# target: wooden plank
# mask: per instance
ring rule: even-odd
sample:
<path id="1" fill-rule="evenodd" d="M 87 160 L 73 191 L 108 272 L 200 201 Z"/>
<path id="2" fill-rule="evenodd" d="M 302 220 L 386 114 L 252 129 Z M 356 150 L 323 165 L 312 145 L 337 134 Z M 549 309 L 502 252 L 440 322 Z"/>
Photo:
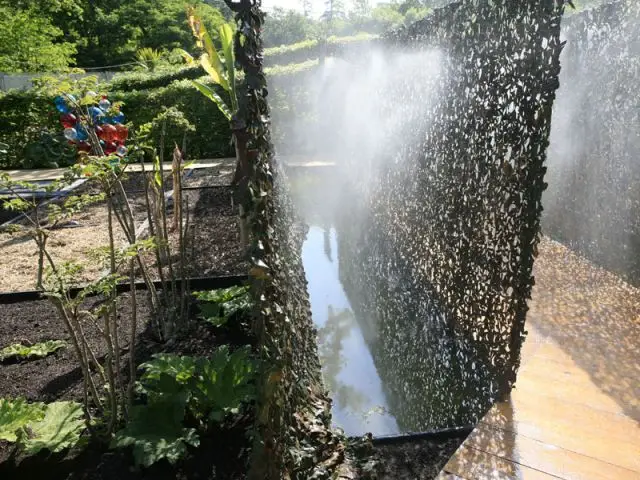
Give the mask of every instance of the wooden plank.
<path id="1" fill-rule="evenodd" d="M 541 442 L 513 432 L 483 425 L 480 425 L 468 438 L 465 443 L 469 447 L 478 449 L 510 461 L 538 470 L 542 471 L 566 480 L 640 480 L 640 473 L 636 472 L 605 462 L 545 443 Z"/>
<path id="2" fill-rule="evenodd" d="M 517 382 L 516 389 L 520 393 L 529 395 L 542 394 L 546 396 L 550 396 L 568 403 L 578 404 L 619 415 L 625 415 L 624 408 L 614 399 L 600 391 L 590 380 L 586 381 L 574 375 L 569 375 L 561 374 L 550 378 L 548 374 L 544 375 L 534 370 L 519 378 Z M 544 385 L 544 390 L 541 390 L 541 385 Z"/>
<path id="3" fill-rule="evenodd" d="M 554 398 L 536 394 L 518 392 L 516 388 L 512 393 L 509 401 L 495 404 L 481 422 L 518 433 L 539 441 L 553 445 L 634 471 L 640 472 L 640 428 L 635 420 L 622 416 L 576 404 L 569 404 Z"/>
<path id="4" fill-rule="evenodd" d="M 477 480 L 487 479 L 496 480 L 547 480 L 559 478 L 544 472 L 506 460 L 478 449 L 467 446 L 466 441 L 458 450 L 454 456 L 444 467 L 443 471 L 464 478 L 462 479 Z"/>

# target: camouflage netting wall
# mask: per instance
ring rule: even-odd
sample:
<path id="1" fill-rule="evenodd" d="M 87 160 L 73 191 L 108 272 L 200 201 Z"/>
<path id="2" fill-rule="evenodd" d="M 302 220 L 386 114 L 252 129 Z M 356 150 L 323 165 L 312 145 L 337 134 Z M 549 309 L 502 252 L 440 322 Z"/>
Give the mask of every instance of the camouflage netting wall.
<path id="1" fill-rule="evenodd" d="M 260 32 L 264 18 L 259 0 L 234 2 L 227 0 L 227 4 L 235 11 L 238 28 L 235 39 L 236 62 L 245 73 L 245 79 L 239 91 L 240 110 L 233 123 L 236 138 L 247 138 L 250 150 L 246 175 L 237 193 L 247 215 L 251 234 L 250 249 L 252 267 L 249 272 L 256 309 L 255 328 L 262 365 L 258 387 L 255 440 L 248 478 L 254 480 L 307 479 L 356 478 L 356 472 L 345 446 L 345 439 L 330 430 L 330 402 L 321 383 L 315 331 L 312 324 L 306 282 L 300 256 L 303 233 L 295 219 L 282 173 L 275 162 L 270 137 L 266 82 L 263 71 L 262 46 Z"/>
<path id="2" fill-rule="evenodd" d="M 575 15 L 563 22 L 563 34 L 568 44 L 562 55 L 561 86 L 555 108 L 549 155 L 549 188 L 544 197 L 543 229 L 547 234 L 582 253 L 606 268 L 623 274 L 640 286 L 640 28 L 640 3 L 636 0 L 621 0 Z"/>
<path id="3" fill-rule="evenodd" d="M 508 392 L 515 378 L 533 278 L 531 274 L 539 233 L 545 157 L 559 72 L 561 5 L 554 1 L 465 0 L 438 10 L 424 20 L 388 36 L 389 43 L 398 50 L 438 51 L 440 73 L 430 86 L 438 93 L 421 121 L 407 124 L 404 145 L 383 162 L 372 187 L 359 188 L 358 181 L 371 182 L 367 167 L 358 169 L 358 163 L 368 160 L 354 155 L 347 159 L 346 171 L 361 173 L 350 176 L 358 195 L 342 203 L 355 204 L 363 223 L 351 238 L 351 259 L 362 264 L 353 268 L 361 272 L 374 261 L 381 265 L 371 270 L 386 278 L 380 294 L 360 302 L 381 318 L 381 340 L 392 361 L 388 372 L 407 371 L 406 365 L 393 365 L 394 349 L 415 349 L 416 368 L 411 376 L 395 381 L 396 397 L 406 396 L 412 382 L 420 382 L 420 363 L 437 372 L 439 364 L 430 365 L 430 346 L 442 341 L 448 331 L 449 343 L 437 347 L 448 352 L 441 360 L 441 375 L 432 379 L 443 391 L 432 390 L 440 403 L 460 402 L 480 385 L 485 389 L 485 397 L 495 399 Z M 390 325 L 394 307 L 410 313 L 402 325 Z M 355 228 L 351 213 L 344 220 L 346 232 Z M 448 381 L 460 375 L 459 388 L 447 388 Z M 463 413 L 452 412 L 452 422 L 466 420 Z M 388 92 L 391 102 L 403 92 Z M 426 406 L 414 419 L 428 414 Z M 392 56 L 398 51 L 391 48 L 386 54 Z"/>

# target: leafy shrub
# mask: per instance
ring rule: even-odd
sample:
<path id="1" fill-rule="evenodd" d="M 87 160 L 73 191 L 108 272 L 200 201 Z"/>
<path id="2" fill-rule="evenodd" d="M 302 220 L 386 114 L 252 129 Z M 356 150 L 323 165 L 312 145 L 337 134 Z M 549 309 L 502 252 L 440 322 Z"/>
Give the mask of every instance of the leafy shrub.
<path id="1" fill-rule="evenodd" d="M 184 425 L 187 414 L 205 425 L 223 420 L 227 414 L 237 412 L 243 402 L 251 400 L 254 394 L 253 380 L 255 368 L 249 347 L 243 347 L 230 354 L 227 345 L 217 348 L 210 359 L 199 357 L 179 356 L 171 354 L 158 354 L 150 361 L 139 366 L 144 372 L 139 381 L 138 390 L 146 399 L 146 404 L 134 406 L 130 412 L 130 420 L 126 427 L 117 433 L 112 443 L 112 448 L 132 447 L 136 464 L 148 466 L 162 459 L 174 463 L 185 454 L 188 446 L 199 446 L 197 431 Z"/>
<path id="2" fill-rule="evenodd" d="M 14 344 L 6 347 L 0 350 L 0 362 L 10 358 L 28 359 L 31 358 L 43 358 L 67 346 L 67 345 L 64 341 L 56 340 L 51 340 L 44 342 L 35 344 L 31 346 L 25 346 L 21 344 Z"/>
<path id="3" fill-rule="evenodd" d="M 209 291 L 194 292 L 195 297 L 202 302 L 199 306 L 201 314 L 200 318 L 217 327 L 223 326 L 235 315 L 242 312 L 248 312 L 251 307 L 251 301 L 247 287 L 240 287 L 236 286 L 231 288 Z"/>
<path id="4" fill-rule="evenodd" d="M 43 450 L 48 450 L 52 452 L 58 452 L 78 445 L 82 433 L 85 428 L 82 407 L 79 403 L 70 401 L 56 402 L 46 405 L 42 403 L 28 403 L 23 399 L 0 399 L 0 439 L 18 444 L 23 451 L 31 456 Z"/>
<path id="5" fill-rule="evenodd" d="M 99 90 L 110 91 L 110 98 L 113 102 L 120 101 L 124 103 L 123 110 L 129 123 L 138 128 L 151 122 L 168 108 L 172 107 L 184 113 L 185 120 L 195 127 L 195 132 L 188 134 L 187 150 L 189 158 L 210 158 L 235 156 L 235 152 L 232 144 L 228 121 L 212 102 L 203 102 L 201 93 L 191 84 L 190 80 L 197 79 L 212 87 L 227 102 L 227 92 L 208 82 L 201 67 L 191 67 L 168 73 L 137 73 L 115 79 L 112 83 L 101 86 Z M 13 91 L 0 95 L 0 143 L 6 145 L 5 153 L 0 152 L 0 168 L 35 168 L 61 166 L 73 161 L 73 150 L 58 137 L 62 130 L 59 124 L 59 114 L 55 109 L 53 101 L 54 95 L 49 95 L 45 89 L 34 89 L 22 92 Z M 292 103 L 288 93 L 283 95 L 274 85 L 288 85 L 287 78 L 298 79 L 298 75 L 310 73 L 318 66 L 318 59 L 301 63 L 267 68 L 264 72 L 273 80 L 279 79 L 272 84 L 272 94 L 279 98 L 273 109 L 299 113 L 298 102 Z"/>
<path id="6" fill-rule="evenodd" d="M 33 422 L 37 422 L 43 419 L 45 414 L 45 405 L 42 403 L 34 403 L 30 404 L 23 398 L 12 400 L 0 398 L 0 440 L 4 440 L 10 442 L 17 442 L 17 432 L 27 425 Z"/>
<path id="7" fill-rule="evenodd" d="M 361 33 L 356 35 L 343 37 L 332 36 L 325 41 L 311 40 L 307 40 L 293 44 L 276 47 L 268 48 L 264 50 L 265 64 L 269 66 L 278 65 L 286 65 L 294 63 L 302 63 L 328 55 L 339 53 L 343 48 L 356 43 L 362 43 L 369 42 L 377 37 L 373 34 Z"/>

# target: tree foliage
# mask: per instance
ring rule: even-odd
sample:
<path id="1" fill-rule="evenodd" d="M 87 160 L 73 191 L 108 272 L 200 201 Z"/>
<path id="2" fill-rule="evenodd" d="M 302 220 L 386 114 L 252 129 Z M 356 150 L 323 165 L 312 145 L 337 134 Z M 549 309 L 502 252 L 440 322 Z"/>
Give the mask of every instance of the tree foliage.
<path id="1" fill-rule="evenodd" d="M 161 51 L 170 51 L 175 48 L 192 49 L 195 43 L 189 31 L 184 0 L 0 0 L 0 30 L 3 40 L 0 46 L 0 71 L 12 73 L 19 72 L 60 71 L 74 65 L 91 68 L 135 63 L 137 51 L 146 48 Z M 210 30 L 215 32 L 230 14 L 222 2 L 205 2 L 201 0 L 192 0 L 199 15 Z"/>
<path id="2" fill-rule="evenodd" d="M 44 71 L 65 71 L 74 62 L 73 57 L 76 52 L 76 47 L 73 43 L 62 41 L 63 31 L 52 23 L 52 21 L 35 8 L 20 10 L 0 3 L 0 36 L 2 40 L 0 44 L 0 71 L 5 72 L 26 73 Z"/>

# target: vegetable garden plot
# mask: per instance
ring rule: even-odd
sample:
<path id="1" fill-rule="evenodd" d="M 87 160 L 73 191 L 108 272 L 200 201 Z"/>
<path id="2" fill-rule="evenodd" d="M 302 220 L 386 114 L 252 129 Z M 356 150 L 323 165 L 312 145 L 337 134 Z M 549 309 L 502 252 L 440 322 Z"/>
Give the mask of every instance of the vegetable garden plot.
<path id="1" fill-rule="evenodd" d="M 166 479 L 207 478 L 215 471 L 215 478 L 234 479 L 243 478 L 250 443 L 246 433 L 254 420 L 250 404 L 244 402 L 252 397 L 251 368 L 244 373 L 239 368 L 251 354 L 245 346 L 253 343 L 248 320 L 249 303 L 239 303 L 239 292 L 247 292 L 242 287 L 201 295 L 202 301 L 192 303 L 194 308 L 188 328 L 171 344 L 160 344 L 149 329 L 151 307 L 140 292 L 136 311 L 138 323 L 134 346 L 128 343 L 132 315 L 130 294 L 123 294 L 118 298 L 119 332 L 122 360 L 125 364 L 135 345 L 135 363 L 140 367 L 143 361 L 156 366 L 139 368 L 139 389 L 134 406 L 153 412 L 154 404 L 150 395 L 154 388 L 152 371 L 162 366 L 161 360 L 171 357 L 174 366 L 191 358 L 209 368 L 220 368 L 226 362 L 234 361 L 234 385 L 215 384 L 216 392 L 225 392 L 226 397 L 210 396 L 229 408 L 216 416 L 216 421 L 210 422 L 190 416 L 197 411 L 190 407 L 182 422 L 186 428 L 192 428 L 197 440 L 180 455 L 181 459 L 168 457 L 143 470 L 131 469 L 134 462 L 149 461 L 153 458 L 136 450 L 138 433 L 130 429 L 116 434 L 116 438 L 132 438 L 132 449 L 123 446 L 113 451 L 114 446 L 93 441 L 87 448 L 76 441 L 70 443 L 74 448 L 52 455 L 24 456 L 21 449 L 14 459 L 16 438 L 5 437 L 7 413 L 0 407 L 0 438 L 10 441 L 0 441 L 0 474 L 4 478 L 102 479 L 117 478 L 133 479 L 154 478 Z M 0 370 L 0 402 L 24 398 L 36 409 L 41 401 L 48 404 L 47 411 L 60 402 L 82 402 L 83 380 L 72 351 L 69 347 L 39 360 L 27 359 L 3 364 Z M 27 344 L 55 337 L 72 343 L 52 304 L 44 300 L 3 306 L 0 316 L 0 344 L 20 342 Z M 108 354 L 101 341 L 101 332 L 88 324 L 84 333 L 99 358 Z M 83 304 L 87 309 L 101 299 L 94 297 Z M 78 431 L 86 439 L 85 422 L 81 422 Z M 162 424 L 169 422 L 168 418 L 161 416 L 152 421 Z M 233 305 L 227 303 L 230 296 L 236 299 Z M 147 437 L 149 449 L 153 443 L 152 437 Z M 126 366 L 121 373 L 125 377 L 129 374 Z M 191 395 L 197 395 L 197 386 Z M 169 458 L 176 466 L 168 464 Z"/>

